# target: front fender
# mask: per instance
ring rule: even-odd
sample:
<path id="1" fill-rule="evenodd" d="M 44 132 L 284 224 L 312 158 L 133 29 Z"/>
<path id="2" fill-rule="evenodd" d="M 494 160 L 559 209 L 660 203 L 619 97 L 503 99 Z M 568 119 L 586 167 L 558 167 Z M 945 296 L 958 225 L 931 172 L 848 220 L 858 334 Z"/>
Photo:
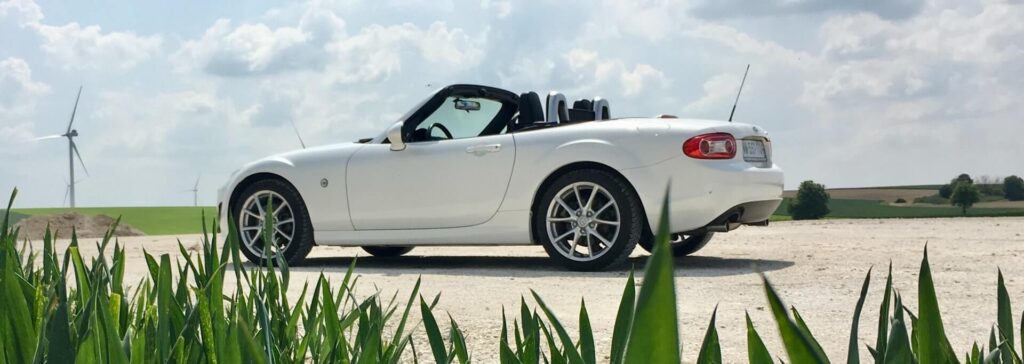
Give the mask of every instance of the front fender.
<path id="1" fill-rule="evenodd" d="M 311 149 L 272 156 L 247 164 L 232 176 L 221 192 L 219 199 L 223 218 L 230 207 L 231 199 L 252 182 L 261 178 L 280 178 L 291 184 L 302 198 L 310 217 L 314 230 L 353 230 L 348 211 L 345 177 L 345 166 L 353 153 L 360 146 L 355 144 Z"/>

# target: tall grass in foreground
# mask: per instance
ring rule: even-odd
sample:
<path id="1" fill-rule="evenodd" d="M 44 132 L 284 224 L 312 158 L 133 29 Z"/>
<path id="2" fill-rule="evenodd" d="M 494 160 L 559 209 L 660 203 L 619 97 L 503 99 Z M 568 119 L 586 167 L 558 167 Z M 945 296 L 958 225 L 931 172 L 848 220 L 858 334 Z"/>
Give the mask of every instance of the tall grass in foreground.
<path id="1" fill-rule="evenodd" d="M 357 298 L 352 289 L 357 283 L 351 266 L 341 282 L 329 282 L 322 274 L 311 287 L 304 281 L 299 298 L 289 301 L 290 273 L 284 261 L 256 267 L 240 263 L 237 238 L 231 234 L 218 246 L 217 233 L 205 234 L 198 254 L 181 247 L 179 256 L 144 254 L 150 274 L 133 285 L 124 284 L 126 259 L 123 247 L 114 239 L 111 255 L 101 254 L 87 261 L 82 257 L 73 231 L 70 245 L 59 259 L 54 247 L 54 236 L 47 232 L 40 255 L 27 244 L 17 247 L 18 230 L 9 227 L 6 216 L 0 228 L 0 364 L 37 362 L 124 363 L 322 363 L 471 362 L 465 337 L 455 320 L 448 316 L 447 325 L 439 324 L 433 310 L 439 299 L 419 297 L 419 281 L 401 306 L 396 295 Z M 639 293 L 630 273 L 616 317 L 607 361 L 614 363 L 673 363 L 681 361 L 672 257 L 668 250 L 667 217 L 663 212 L 655 250 L 646 267 Z M 920 271 L 917 313 L 905 306 L 898 291 L 892 285 L 891 267 L 882 299 L 876 340 L 867 349 L 866 361 L 881 363 L 959 363 L 960 357 L 949 344 L 939 311 L 926 253 Z M 581 302 L 577 333 L 571 334 L 538 294 L 532 292 L 533 307 L 524 298 L 511 321 L 503 312 L 501 336 L 497 344 L 502 363 L 598 363 L 594 337 L 585 302 Z M 788 358 L 791 363 L 825 363 L 829 360 L 795 307 L 787 309 L 767 279 L 763 278 L 765 293 Z M 989 338 L 963 354 L 964 363 L 1021 364 L 1015 345 L 1010 300 L 1000 271 L 997 283 L 997 319 Z M 722 363 L 714 311 L 695 359 L 699 363 Z M 752 363 L 770 363 L 776 361 L 747 315 L 747 359 Z M 857 329 L 870 281 L 870 270 L 864 282 L 852 321 L 847 363 L 860 363 Z M 431 357 L 417 358 L 413 337 L 426 338 Z M 110 233 L 95 245 L 106 253 L 112 240 Z M 421 320 L 413 322 L 408 318 L 417 305 Z M 234 275 L 234 287 L 226 287 L 225 274 Z M 1019 333 L 1024 347 L 1024 330 Z"/>

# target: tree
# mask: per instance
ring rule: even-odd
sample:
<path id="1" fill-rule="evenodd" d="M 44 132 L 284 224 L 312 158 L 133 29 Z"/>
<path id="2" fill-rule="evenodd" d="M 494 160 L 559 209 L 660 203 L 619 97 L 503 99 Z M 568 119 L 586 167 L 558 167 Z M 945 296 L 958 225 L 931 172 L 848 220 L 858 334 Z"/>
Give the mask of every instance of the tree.
<path id="1" fill-rule="evenodd" d="M 788 206 L 788 210 L 794 220 L 819 219 L 827 215 L 830 211 L 827 205 L 830 199 L 829 195 L 826 191 L 824 186 L 809 180 L 801 183 L 796 196 Z"/>
<path id="2" fill-rule="evenodd" d="M 958 183 L 954 188 L 950 200 L 951 204 L 958 206 L 962 209 L 963 216 L 967 214 L 967 209 L 973 206 L 973 204 L 980 201 L 980 195 L 976 186 L 969 183 Z"/>
<path id="3" fill-rule="evenodd" d="M 948 199 L 951 195 L 953 190 L 953 186 L 950 184 L 945 184 L 947 185 L 942 185 L 939 190 L 939 196 L 943 198 Z"/>
<path id="4" fill-rule="evenodd" d="M 965 173 L 961 173 L 956 179 L 951 180 L 950 185 L 951 185 L 955 187 L 955 185 L 960 183 L 965 182 L 968 184 L 974 184 L 974 182 L 970 175 Z"/>
<path id="5" fill-rule="evenodd" d="M 1003 188 L 1005 199 L 1012 201 L 1017 201 L 1024 200 L 1024 179 L 1016 175 L 1012 175 L 1005 178 L 1003 182 Z"/>

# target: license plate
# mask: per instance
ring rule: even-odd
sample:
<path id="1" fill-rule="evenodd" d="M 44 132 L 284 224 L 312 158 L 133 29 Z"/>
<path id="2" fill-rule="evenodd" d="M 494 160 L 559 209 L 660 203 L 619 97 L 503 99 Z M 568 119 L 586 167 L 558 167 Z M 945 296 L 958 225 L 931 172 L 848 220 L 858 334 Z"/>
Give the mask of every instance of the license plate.
<path id="1" fill-rule="evenodd" d="M 759 140 L 743 140 L 743 156 L 745 161 L 750 162 L 763 162 L 767 161 L 765 149 L 763 142 Z"/>

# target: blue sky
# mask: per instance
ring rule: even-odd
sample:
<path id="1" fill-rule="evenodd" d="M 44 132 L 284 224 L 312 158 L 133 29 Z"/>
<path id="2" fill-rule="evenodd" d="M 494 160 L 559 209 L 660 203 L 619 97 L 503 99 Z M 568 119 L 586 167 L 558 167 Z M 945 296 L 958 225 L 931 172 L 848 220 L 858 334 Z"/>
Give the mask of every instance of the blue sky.
<path id="1" fill-rule="evenodd" d="M 190 186 L 201 173 L 200 203 L 213 204 L 215 191 L 230 172 L 248 160 L 299 147 L 287 120 L 294 120 L 309 145 L 331 144 L 376 135 L 433 88 L 446 83 L 484 83 L 515 90 L 562 91 L 572 98 L 602 96 L 610 99 L 615 115 L 677 114 L 686 117 L 726 119 L 745 64 L 753 66 L 735 119 L 764 126 L 774 136 L 776 160 L 785 168 L 787 188 L 809 178 L 833 187 L 938 183 L 961 172 L 994 176 L 1024 173 L 1023 154 L 1024 76 L 1024 2 L 1005 0 L 914 0 L 838 2 L 820 0 L 636 1 L 422 1 L 418 0 L 277 2 L 74 2 L 0 0 L 0 192 L 20 187 L 19 206 L 60 206 L 67 176 L 66 144 L 60 140 L 32 141 L 36 137 L 63 132 L 79 85 L 85 86 L 75 127 L 80 131 L 79 146 L 91 177 L 78 172 L 78 205 L 89 206 L 191 204 Z"/>

